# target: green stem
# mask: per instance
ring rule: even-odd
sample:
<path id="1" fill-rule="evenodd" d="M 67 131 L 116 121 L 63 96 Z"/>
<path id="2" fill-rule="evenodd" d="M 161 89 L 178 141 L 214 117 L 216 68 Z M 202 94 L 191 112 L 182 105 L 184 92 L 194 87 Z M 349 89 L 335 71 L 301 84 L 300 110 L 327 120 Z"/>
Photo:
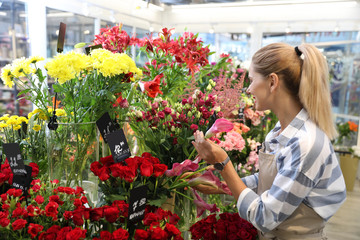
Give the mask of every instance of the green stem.
<path id="1" fill-rule="evenodd" d="M 194 199 L 182 193 L 175 190 L 173 192 L 178 194 L 188 199 L 193 201 Z"/>

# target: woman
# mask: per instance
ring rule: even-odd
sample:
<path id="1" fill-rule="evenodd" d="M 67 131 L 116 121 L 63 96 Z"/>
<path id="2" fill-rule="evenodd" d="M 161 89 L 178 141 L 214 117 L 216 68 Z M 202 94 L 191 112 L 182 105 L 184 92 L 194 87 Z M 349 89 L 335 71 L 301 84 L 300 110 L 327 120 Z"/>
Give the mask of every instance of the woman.
<path id="1" fill-rule="evenodd" d="M 324 57 L 317 48 L 308 44 L 303 44 L 295 48 L 283 43 L 275 43 L 264 47 L 254 54 L 249 71 L 249 78 L 251 83 L 247 91 L 254 96 L 256 109 L 262 111 L 270 109 L 278 117 L 279 121 L 266 137 L 259 154 L 259 173 L 242 179 L 238 175 L 230 161 L 225 161 L 228 157 L 224 150 L 203 137 L 203 133 L 198 131 L 194 135 L 196 139 L 193 143 L 200 157 L 218 169 L 237 200 L 237 206 L 240 216 L 253 224 L 259 231 L 260 239 L 326 239 L 323 229 L 326 222 L 339 208 L 346 198 L 345 184 L 337 159 L 330 141 L 337 135 L 332 119 L 331 104 L 327 63 Z"/>

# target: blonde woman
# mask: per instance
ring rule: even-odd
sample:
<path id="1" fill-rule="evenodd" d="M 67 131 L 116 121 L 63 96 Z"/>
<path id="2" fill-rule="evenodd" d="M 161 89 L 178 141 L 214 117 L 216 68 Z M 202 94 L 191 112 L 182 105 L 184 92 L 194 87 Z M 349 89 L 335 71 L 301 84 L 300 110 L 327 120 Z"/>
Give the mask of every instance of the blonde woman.
<path id="1" fill-rule="evenodd" d="M 215 167 L 219 171 L 237 200 L 237 206 L 240 216 L 253 224 L 259 231 L 260 239 L 327 239 L 323 229 L 327 221 L 339 208 L 346 198 L 345 184 L 337 159 L 330 141 L 337 135 L 331 116 L 331 103 L 328 79 L 328 70 L 325 58 L 316 47 L 308 44 L 303 44 L 295 48 L 283 43 L 275 43 L 264 47 L 254 54 L 249 71 L 249 76 L 251 83 L 247 91 L 254 96 L 256 109 L 262 111 L 270 109 L 280 120 L 267 136 L 259 153 L 259 173 L 242 179 L 238 175 L 227 155 L 221 148 L 205 139 L 202 132 L 196 131 L 194 145 L 198 152 L 199 156 Z"/>

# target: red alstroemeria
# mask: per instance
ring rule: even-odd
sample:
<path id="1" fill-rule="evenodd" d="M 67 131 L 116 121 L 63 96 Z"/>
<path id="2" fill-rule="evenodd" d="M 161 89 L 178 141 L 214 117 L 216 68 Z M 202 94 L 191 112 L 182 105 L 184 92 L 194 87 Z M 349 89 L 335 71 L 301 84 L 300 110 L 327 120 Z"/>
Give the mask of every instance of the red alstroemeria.
<path id="1" fill-rule="evenodd" d="M 145 82 L 139 82 L 140 87 L 142 92 L 146 92 L 149 97 L 154 98 L 159 94 L 163 94 L 161 90 L 160 89 L 160 84 L 162 77 L 163 79 L 164 74 L 160 74 L 156 76 L 153 81 Z"/>
<path id="2" fill-rule="evenodd" d="M 226 119 L 222 118 L 221 119 L 217 119 L 215 122 L 207 132 L 206 131 L 205 138 L 209 138 L 216 135 L 217 133 L 226 132 L 227 132 L 231 131 L 234 127 L 233 123 Z"/>

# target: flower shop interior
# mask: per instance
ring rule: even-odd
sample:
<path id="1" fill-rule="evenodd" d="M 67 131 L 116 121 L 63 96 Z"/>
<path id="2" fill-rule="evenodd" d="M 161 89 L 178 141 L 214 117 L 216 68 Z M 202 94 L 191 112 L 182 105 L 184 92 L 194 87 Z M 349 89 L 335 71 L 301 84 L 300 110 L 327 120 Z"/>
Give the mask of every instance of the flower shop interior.
<path id="1" fill-rule="evenodd" d="M 239 175 L 244 177 L 258 172 L 258 150 L 267 135 L 277 122 L 276 116 L 269 111 L 256 111 L 253 98 L 246 90 L 249 85 L 248 72 L 253 54 L 270 43 L 284 42 L 294 47 L 306 43 L 314 44 L 325 57 L 328 66 L 333 118 L 339 134 L 332 142 L 346 185 L 346 200 L 324 227 L 329 240 L 360 240 L 360 132 L 358 128 L 360 121 L 360 0 L 81 0 L 0 0 L 0 146 L 0 239 L 229 239 L 259 239 L 258 232 L 252 224 L 240 218 L 234 198 L 217 171 L 211 171 L 205 162 L 199 159 L 192 143 L 195 130 L 209 133 L 221 118 L 231 122 L 231 129 L 214 132 L 215 142 L 226 151 Z M 203 194 L 195 189 L 198 183 L 218 190 L 222 194 Z"/>

